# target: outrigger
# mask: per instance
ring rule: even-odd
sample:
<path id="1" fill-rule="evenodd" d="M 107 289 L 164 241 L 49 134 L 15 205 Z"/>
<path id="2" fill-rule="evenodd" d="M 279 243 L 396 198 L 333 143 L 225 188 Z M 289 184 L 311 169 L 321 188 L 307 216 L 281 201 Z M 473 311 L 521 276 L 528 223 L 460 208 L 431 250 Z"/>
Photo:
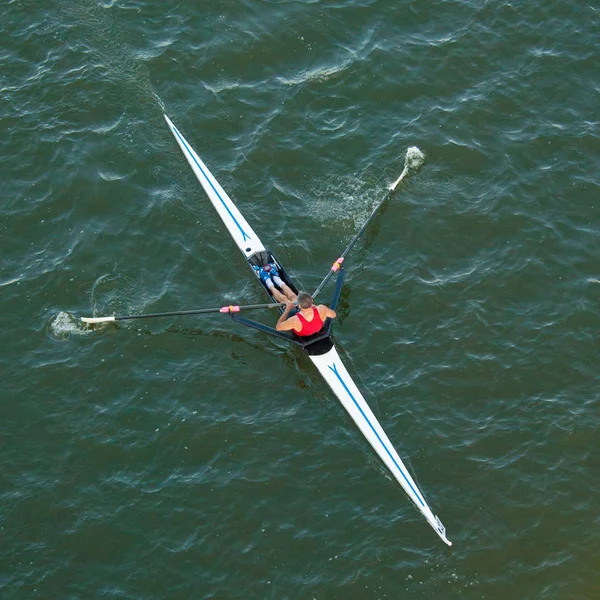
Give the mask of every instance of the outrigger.
<path id="1" fill-rule="evenodd" d="M 136 318 L 217 312 L 227 313 L 236 322 L 300 346 L 307 352 L 308 356 L 371 445 L 437 534 L 449 547 L 453 544 L 447 539 L 445 527 L 438 517 L 434 515 L 383 429 L 341 361 L 331 337 L 332 321 L 327 319 L 321 331 L 309 337 L 301 337 L 289 332 L 282 332 L 261 323 L 239 316 L 239 310 L 274 306 L 283 312 L 283 305 L 276 304 L 236 306 L 131 316 L 82 318 L 85 322 L 92 323 Z M 166 115 L 166 121 L 189 164 L 242 254 L 252 273 L 271 300 L 275 301 L 268 288 L 261 280 L 255 268 L 270 263 L 275 264 L 283 281 L 297 294 L 298 288 L 272 251 L 266 248 L 227 194 L 194 150 Z M 394 191 L 407 173 L 411 165 L 410 151 L 415 149 L 409 149 L 404 170 L 343 253 L 333 264 L 330 270 L 313 295 L 315 297 L 335 273 L 337 278 L 330 306 L 334 311 L 339 301 L 345 274 L 342 264 L 346 256 L 381 207 Z"/>

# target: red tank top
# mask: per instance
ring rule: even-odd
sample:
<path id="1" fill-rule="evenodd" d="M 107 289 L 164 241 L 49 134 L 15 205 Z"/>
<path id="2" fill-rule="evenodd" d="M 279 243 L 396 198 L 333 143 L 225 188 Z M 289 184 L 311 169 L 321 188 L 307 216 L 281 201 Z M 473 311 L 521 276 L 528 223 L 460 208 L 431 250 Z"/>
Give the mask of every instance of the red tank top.
<path id="1" fill-rule="evenodd" d="M 297 335 L 302 336 L 309 336 L 314 334 L 320 331 L 323 326 L 323 321 L 321 317 L 317 308 L 313 305 L 313 318 L 310 322 L 306 320 L 299 310 L 296 316 L 297 316 L 301 322 L 302 328 L 300 332 L 294 330 Z"/>

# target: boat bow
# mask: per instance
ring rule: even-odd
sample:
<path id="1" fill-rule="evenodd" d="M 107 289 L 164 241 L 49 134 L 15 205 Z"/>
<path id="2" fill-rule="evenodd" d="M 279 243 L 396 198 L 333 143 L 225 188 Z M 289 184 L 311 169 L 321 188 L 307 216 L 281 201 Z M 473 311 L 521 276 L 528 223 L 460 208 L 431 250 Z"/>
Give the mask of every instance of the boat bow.
<path id="1" fill-rule="evenodd" d="M 233 202 L 203 162 L 168 117 L 163 115 L 183 153 L 214 207 L 224 223 L 236 244 L 243 254 L 247 258 L 259 252 L 264 252 L 265 248 L 256 234 Z"/>

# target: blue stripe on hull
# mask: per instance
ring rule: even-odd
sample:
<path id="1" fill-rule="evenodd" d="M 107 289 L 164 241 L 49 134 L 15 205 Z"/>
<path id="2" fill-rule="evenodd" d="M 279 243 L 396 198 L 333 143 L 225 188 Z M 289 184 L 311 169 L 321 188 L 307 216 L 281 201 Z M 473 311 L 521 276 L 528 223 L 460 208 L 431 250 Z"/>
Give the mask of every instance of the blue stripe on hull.
<path id="1" fill-rule="evenodd" d="M 196 159 L 194 155 L 186 141 L 173 124 L 172 126 L 174 131 L 179 139 L 185 147 L 188 153 L 209 184 L 236 225 L 243 237 L 243 241 L 250 240 L 251 238 L 244 230 L 231 211 L 203 169 Z"/>
<path id="2" fill-rule="evenodd" d="M 423 507 L 427 506 L 407 477 L 404 471 L 398 463 L 380 436 L 367 416 L 362 409 L 337 370 L 335 363 L 332 365 L 328 365 L 328 367 L 336 376 L 352 400 L 386 452 L 397 468 L 412 491 Z"/>

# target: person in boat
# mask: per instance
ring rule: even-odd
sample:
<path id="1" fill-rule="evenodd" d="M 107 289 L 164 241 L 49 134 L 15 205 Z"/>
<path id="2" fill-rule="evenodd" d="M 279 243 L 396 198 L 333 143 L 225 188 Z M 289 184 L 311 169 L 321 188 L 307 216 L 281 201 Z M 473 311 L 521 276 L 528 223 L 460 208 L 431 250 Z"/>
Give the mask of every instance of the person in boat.
<path id="1" fill-rule="evenodd" d="M 272 296 L 278 303 L 295 302 L 296 300 L 296 295 L 291 289 L 280 277 L 275 263 L 269 263 L 262 266 L 253 266 L 260 279 L 268 289 Z"/>
<path id="2" fill-rule="evenodd" d="M 292 309 L 296 307 L 295 302 L 287 302 L 285 310 L 277 322 L 276 327 L 277 331 L 292 331 L 298 335 L 304 337 L 312 335 L 319 332 L 323 327 L 326 318 L 336 318 L 336 312 L 325 305 L 314 305 L 314 301 L 311 295 L 305 292 L 300 292 L 297 297 L 297 302 L 298 312 L 293 316 L 289 316 Z"/>

